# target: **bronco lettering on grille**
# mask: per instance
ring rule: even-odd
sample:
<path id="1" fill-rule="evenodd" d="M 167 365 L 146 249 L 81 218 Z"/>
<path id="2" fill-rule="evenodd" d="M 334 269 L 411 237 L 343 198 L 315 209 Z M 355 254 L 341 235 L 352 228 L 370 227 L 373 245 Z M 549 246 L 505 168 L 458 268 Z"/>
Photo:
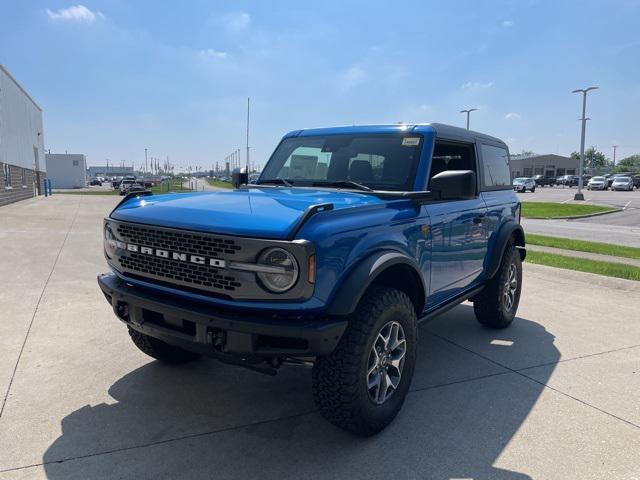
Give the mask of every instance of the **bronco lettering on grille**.
<path id="1" fill-rule="evenodd" d="M 119 241 L 109 240 L 119 248 L 133 252 L 189 263 L 200 265 L 208 265 L 217 268 L 226 268 L 226 264 L 225 260 L 217 258 L 198 255 L 191 255 L 184 253 L 174 252 L 167 250 L 154 248 L 127 243 Z"/>

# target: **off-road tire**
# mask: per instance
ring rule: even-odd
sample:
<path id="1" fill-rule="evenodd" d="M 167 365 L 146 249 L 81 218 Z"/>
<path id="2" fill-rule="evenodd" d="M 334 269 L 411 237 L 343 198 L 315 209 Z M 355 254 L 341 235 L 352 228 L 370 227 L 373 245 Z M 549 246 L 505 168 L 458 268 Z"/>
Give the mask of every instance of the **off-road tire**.
<path id="1" fill-rule="evenodd" d="M 521 292 L 522 280 L 522 263 L 520 255 L 513 243 L 511 241 L 506 248 L 499 268 L 495 275 L 486 285 L 480 294 L 473 298 L 475 316 L 480 323 L 488 327 L 499 329 L 508 327 L 512 322 L 515 316 L 518 306 Z M 506 308 L 505 302 L 504 290 L 508 279 L 511 265 L 515 267 L 517 278 L 517 285 L 511 308 Z"/>
<path id="2" fill-rule="evenodd" d="M 162 341 L 137 331 L 128 327 L 129 334 L 134 344 L 144 353 L 164 363 L 171 364 L 183 364 L 200 358 L 199 354 L 181 349 L 181 348 L 170 345 Z"/>
<path id="3" fill-rule="evenodd" d="M 414 305 L 405 293 L 393 288 L 374 286 L 366 293 L 350 320 L 349 324 L 336 348 L 330 355 L 318 358 L 313 368 L 312 379 L 313 396 L 320 413 L 326 420 L 343 429 L 362 436 L 369 436 L 377 433 L 390 424 L 400 410 L 410 386 L 416 359 L 417 333 L 417 321 Z M 367 373 L 369 354 L 379 331 L 390 321 L 398 322 L 404 331 L 406 346 L 404 365 L 398 386 L 390 397 L 381 404 L 376 404 L 370 397 L 367 385 Z"/>

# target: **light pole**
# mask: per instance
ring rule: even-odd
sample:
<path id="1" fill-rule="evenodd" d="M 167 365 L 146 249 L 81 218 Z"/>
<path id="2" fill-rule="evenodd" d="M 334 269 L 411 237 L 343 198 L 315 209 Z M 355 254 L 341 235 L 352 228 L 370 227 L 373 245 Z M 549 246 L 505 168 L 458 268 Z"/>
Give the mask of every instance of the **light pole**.
<path id="1" fill-rule="evenodd" d="M 585 89 L 576 89 L 570 93 L 582 93 L 583 97 L 582 118 L 581 117 L 582 124 L 581 139 L 580 156 L 579 171 L 578 192 L 574 195 L 574 200 L 584 200 L 584 196 L 582 193 L 583 184 L 584 164 L 584 150 L 585 142 L 586 120 L 588 120 L 586 117 L 586 101 L 587 93 L 592 90 L 598 89 L 599 87 L 592 86 Z"/>
<path id="2" fill-rule="evenodd" d="M 466 113 L 466 129 L 469 130 L 470 120 L 470 113 L 479 109 L 476 108 L 470 108 L 472 109 L 461 110 L 460 113 Z"/>
<path id="3" fill-rule="evenodd" d="M 616 160 L 616 151 L 619 146 L 620 145 L 614 145 L 612 146 L 613 150 L 613 165 L 615 168 Z"/>
<path id="4" fill-rule="evenodd" d="M 147 166 L 148 165 L 147 158 L 147 150 L 149 149 L 145 148 L 145 175 L 148 171 Z"/>

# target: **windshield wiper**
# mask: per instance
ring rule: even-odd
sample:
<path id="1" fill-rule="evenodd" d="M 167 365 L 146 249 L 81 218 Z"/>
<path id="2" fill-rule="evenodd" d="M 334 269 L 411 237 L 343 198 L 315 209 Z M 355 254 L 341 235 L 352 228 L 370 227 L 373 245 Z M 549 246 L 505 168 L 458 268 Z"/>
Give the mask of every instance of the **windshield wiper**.
<path id="1" fill-rule="evenodd" d="M 349 180 L 337 180 L 335 181 L 319 181 L 313 182 L 313 186 L 329 186 L 342 187 L 346 187 L 358 190 L 367 191 L 374 191 L 365 185 Z"/>
<path id="2" fill-rule="evenodd" d="M 291 187 L 292 183 L 289 181 L 283 178 L 275 178 L 273 179 L 268 179 L 262 180 L 258 183 L 261 184 L 281 184 L 286 186 L 287 187 Z"/>

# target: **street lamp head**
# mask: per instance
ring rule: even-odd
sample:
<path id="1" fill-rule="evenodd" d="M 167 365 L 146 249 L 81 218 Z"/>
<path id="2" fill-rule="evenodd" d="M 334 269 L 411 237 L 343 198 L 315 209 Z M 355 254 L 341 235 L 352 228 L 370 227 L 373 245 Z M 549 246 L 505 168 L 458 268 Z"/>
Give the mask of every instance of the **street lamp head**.
<path id="1" fill-rule="evenodd" d="M 476 108 L 470 108 L 472 109 L 461 110 L 460 113 L 468 113 L 479 110 Z"/>
<path id="2" fill-rule="evenodd" d="M 593 90 L 598 89 L 600 88 L 596 86 L 592 86 L 585 89 L 577 89 L 572 91 L 571 93 L 588 93 L 586 92 Z"/>

